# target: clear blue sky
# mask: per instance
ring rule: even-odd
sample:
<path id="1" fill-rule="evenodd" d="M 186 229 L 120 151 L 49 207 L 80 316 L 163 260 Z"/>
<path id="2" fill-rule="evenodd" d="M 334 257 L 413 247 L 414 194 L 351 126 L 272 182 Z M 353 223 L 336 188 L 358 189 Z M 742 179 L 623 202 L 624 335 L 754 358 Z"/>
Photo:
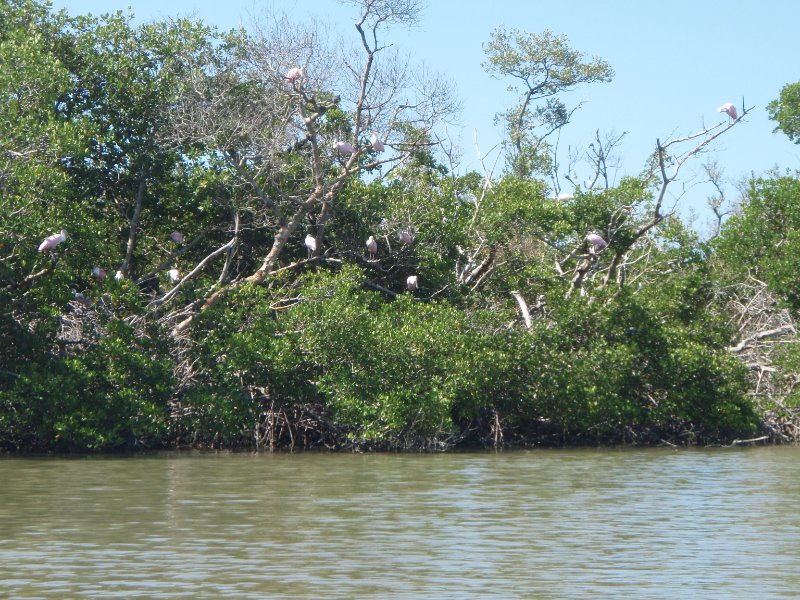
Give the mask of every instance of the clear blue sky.
<path id="1" fill-rule="evenodd" d="M 586 147 L 596 132 L 629 132 L 619 150 L 622 166 L 617 175 L 639 173 L 657 138 L 686 135 L 723 118 L 715 109 L 725 102 L 754 106 L 753 113 L 714 144 L 706 155 L 684 166 L 681 178 L 687 189 L 677 206 L 684 217 L 694 211 L 699 215 L 695 227 L 704 232 L 708 214 L 704 200 L 715 190 L 702 182 L 701 163 L 716 158 L 730 184 L 727 190 L 732 199 L 736 194 L 733 182 L 754 173 L 758 175 L 776 166 L 782 169 L 800 169 L 800 145 L 792 144 L 782 133 L 773 133 L 774 123 L 767 118 L 766 104 L 777 97 L 783 84 L 800 80 L 800 35 L 800 3 L 796 0 L 763 0 L 757 3 L 742 1 L 676 0 L 666 3 L 635 0 L 553 2 L 509 0 L 430 0 L 419 25 L 410 31 L 394 31 L 390 40 L 453 81 L 464 106 L 459 127 L 450 127 L 450 133 L 462 146 L 464 169 L 478 168 L 473 141 L 475 131 L 484 154 L 499 141 L 501 133 L 493 123 L 494 114 L 515 102 L 505 82 L 494 80 L 482 70 L 483 46 L 493 28 L 500 25 L 538 33 L 545 29 L 568 36 L 573 49 L 606 59 L 617 74 L 612 82 L 580 88 L 564 100 L 585 102 L 561 136 L 561 146 Z M 199 0 L 53 0 L 54 8 L 66 8 L 71 14 L 100 13 L 130 8 L 137 20 L 146 21 L 168 17 L 192 15 L 223 29 L 247 23 L 267 5 L 303 18 L 310 14 L 329 22 L 344 34 L 353 33 L 354 9 L 335 0 L 287 0 L 263 3 L 246 0 L 203 1 Z M 680 183 L 672 191 L 681 192 Z"/>

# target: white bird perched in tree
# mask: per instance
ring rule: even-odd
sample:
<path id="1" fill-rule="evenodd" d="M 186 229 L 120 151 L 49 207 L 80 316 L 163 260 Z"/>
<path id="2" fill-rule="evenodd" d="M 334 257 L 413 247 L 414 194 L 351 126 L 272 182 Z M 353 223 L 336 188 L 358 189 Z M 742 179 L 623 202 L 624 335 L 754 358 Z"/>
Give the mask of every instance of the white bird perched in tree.
<path id="1" fill-rule="evenodd" d="M 38 252 L 52 251 L 56 247 L 67 239 L 67 235 L 66 231 L 62 229 L 59 234 L 54 234 L 49 236 L 45 238 L 38 248 Z"/>
<path id="2" fill-rule="evenodd" d="M 606 241 L 599 235 L 594 233 L 591 233 L 586 236 L 586 240 L 594 246 L 596 250 L 601 250 L 608 245 Z"/>
<path id="3" fill-rule="evenodd" d="M 406 289 L 409 291 L 413 291 L 418 289 L 418 277 L 415 275 L 409 275 L 406 281 Z"/>
<path id="4" fill-rule="evenodd" d="M 177 268 L 173 268 L 168 271 L 168 275 L 171 281 L 176 282 L 180 281 L 180 276 L 179 272 Z"/>
<path id="5" fill-rule="evenodd" d="M 401 243 L 405 246 L 410 246 L 413 241 L 411 234 L 401 229 L 398 233 L 398 238 Z"/>
<path id="6" fill-rule="evenodd" d="M 568 192 L 562 192 L 557 196 L 557 200 L 562 201 L 569 201 L 574 199 L 574 195 Z"/>
<path id="7" fill-rule="evenodd" d="M 370 235 L 366 242 L 367 253 L 368 252 L 370 260 L 374 260 L 377 253 L 378 247 L 377 243 L 374 236 Z"/>
<path id="8" fill-rule="evenodd" d="M 305 238 L 305 245 L 308 250 L 308 258 L 312 257 L 314 252 L 316 252 L 317 248 L 317 242 L 316 238 L 309 234 Z"/>
<path id="9" fill-rule="evenodd" d="M 183 234 L 181 232 L 177 231 L 173 231 L 169 236 L 171 240 L 177 243 L 182 243 L 185 239 Z"/>
<path id="10" fill-rule="evenodd" d="M 375 151 L 380 153 L 385 150 L 385 145 L 380 139 L 377 133 L 373 133 L 371 138 L 372 146 Z"/>
<path id="11" fill-rule="evenodd" d="M 303 72 L 302 68 L 298 67 L 293 68 L 289 69 L 284 78 L 284 83 L 288 85 L 293 85 L 296 83 L 301 83 L 303 76 Z"/>
<path id="12" fill-rule="evenodd" d="M 92 272 L 93 276 L 99 281 L 103 281 L 106 277 L 107 276 L 106 271 L 102 268 L 98 266 L 94 266 L 96 267 L 93 267 Z"/>
<path id="13" fill-rule="evenodd" d="M 738 116 L 736 106 L 729 102 L 724 104 L 718 108 L 718 112 L 723 112 L 727 114 L 732 121 L 737 120 Z"/>
<path id="14" fill-rule="evenodd" d="M 120 281 L 121 281 L 125 278 L 124 274 L 120 271 L 117 271 L 115 274 L 115 280 Z"/>
<path id="15" fill-rule="evenodd" d="M 354 147 L 349 142 L 343 141 L 336 141 L 334 144 L 334 148 L 337 152 L 345 154 L 353 154 L 355 151 Z"/>

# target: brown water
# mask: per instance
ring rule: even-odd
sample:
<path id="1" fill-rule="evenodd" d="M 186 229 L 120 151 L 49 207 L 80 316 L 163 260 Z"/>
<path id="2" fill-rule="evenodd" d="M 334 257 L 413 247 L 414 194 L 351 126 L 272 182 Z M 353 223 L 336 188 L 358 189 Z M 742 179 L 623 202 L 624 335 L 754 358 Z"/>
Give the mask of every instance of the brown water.
<path id="1" fill-rule="evenodd" d="M 222 454 L 164 454 L 146 457 L 22 459 L 0 459 L 0 598 L 216 598 L 796 598 L 800 596 L 800 448 L 694 450 L 578 450 L 434 455 Z"/>

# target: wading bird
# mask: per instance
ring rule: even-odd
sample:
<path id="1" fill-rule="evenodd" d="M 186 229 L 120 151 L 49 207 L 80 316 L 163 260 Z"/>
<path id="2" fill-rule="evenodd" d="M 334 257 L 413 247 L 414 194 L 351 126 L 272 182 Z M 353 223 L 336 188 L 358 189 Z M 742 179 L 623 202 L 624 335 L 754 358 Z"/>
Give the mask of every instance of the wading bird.
<path id="1" fill-rule="evenodd" d="M 367 239 L 366 244 L 367 252 L 368 252 L 370 260 L 375 260 L 378 248 L 377 243 L 373 236 L 371 236 Z"/>
<path id="2" fill-rule="evenodd" d="M 563 192 L 557 196 L 557 200 L 562 201 L 569 201 L 574 199 L 574 195 L 570 193 L 566 192 Z"/>
<path id="3" fill-rule="evenodd" d="M 372 146 L 375 151 L 379 153 L 383 152 L 385 150 L 385 146 L 383 142 L 378 137 L 377 133 L 373 133 L 371 138 Z"/>
<path id="4" fill-rule="evenodd" d="M 284 78 L 284 83 L 288 85 L 293 85 L 296 83 L 302 83 L 303 72 L 302 68 L 298 67 L 294 67 L 289 70 L 286 74 Z"/>
<path id="5" fill-rule="evenodd" d="M 604 248 L 608 245 L 606 241 L 599 235 L 594 233 L 591 233 L 586 236 L 586 240 L 593 245 L 595 249 L 600 250 Z"/>
<path id="6" fill-rule="evenodd" d="M 409 275 L 406 281 L 406 289 L 409 291 L 413 291 L 418 289 L 418 279 L 416 275 Z"/>
<path id="7" fill-rule="evenodd" d="M 313 254 L 317 249 L 317 240 L 310 234 L 308 234 L 305 239 L 305 245 L 308 251 L 308 258 L 310 259 L 313 255 Z"/>
<path id="8" fill-rule="evenodd" d="M 115 280 L 120 281 L 121 281 L 125 278 L 124 274 L 120 271 L 117 271 L 115 274 Z"/>
<path id="9" fill-rule="evenodd" d="M 168 271 L 168 275 L 171 281 L 173 282 L 177 282 L 180 280 L 180 276 L 179 272 L 177 268 L 173 268 Z"/>
<path id="10" fill-rule="evenodd" d="M 177 231 L 173 231 L 169 236 L 171 240 L 177 243 L 182 243 L 185 239 L 183 234 L 181 232 Z"/>
<path id="11" fill-rule="evenodd" d="M 401 230 L 398 233 L 398 239 L 404 246 L 408 246 L 412 244 L 413 239 L 411 235 L 407 231 Z"/>
<path id="12" fill-rule="evenodd" d="M 355 152 L 354 148 L 349 142 L 343 141 L 338 141 L 334 143 L 334 148 L 337 152 L 345 154 L 351 154 Z"/>
<path id="13" fill-rule="evenodd" d="M 726 113 L 729 117 L 731 121 L 735 121 L 738 118 L 736 106 L 729 102 L 724 104 L 718 108 L 718 112 L 722 112 Z"/>
<path id="14" fill-rule="evenodd" d="M 60 233 L 51 235 L 45 238 L 38 248 L 38 252 L 52 251 L 54 249 L 62 242 L 66 241 L 67 237 L 66 231 L 62 229 Z"/>
<path id="15" fill-rule="evenodd" d="M 103 281 L 106 277 L 107 276 L 106 271 L 102 268 L 98 266 L 94 266 L 96 267 L 93 267 L 92 272 L 93 276 L 99 281 Z"/>

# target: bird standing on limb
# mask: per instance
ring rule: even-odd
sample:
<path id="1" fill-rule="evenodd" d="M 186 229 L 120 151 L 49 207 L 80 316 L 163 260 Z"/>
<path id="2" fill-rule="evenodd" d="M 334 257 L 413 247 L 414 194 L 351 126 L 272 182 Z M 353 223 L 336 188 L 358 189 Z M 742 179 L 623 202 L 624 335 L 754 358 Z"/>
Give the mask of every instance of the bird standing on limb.
<path id="1" fill-rule="evenodd" d="M 736 121 L 738 117 L 736 106 L 729 102 L 724 104 L 718 108 L 718 112 L 722 112 L 726 113 L 729 117 L 731 121 Z"/>
<path id="2" fill-rule="evenodd" d="M 62 229 L 59 234 L 54 234 L 49 236 L 45 238 L 38 248 L 38 252 L 41 253 L 47 251 L 53 251 L 56 247 L 67 239 L 67 235 L 66 231 Z"/>
<path id="3" fill-rule="evenodd" d="M 374 236 L 369 236 L 366 242 L 366 246 L 370 261 L 371 260 L 375 260 L 378 248 L 377 243 Z"/>
<path id="4" fill-rule="evenodd" d="M 308 251 L 308 257 L 310 260 L 317 249 L 317 239 L 310 234 L 308 234 L 305 239 L 305 245 Z"/>

